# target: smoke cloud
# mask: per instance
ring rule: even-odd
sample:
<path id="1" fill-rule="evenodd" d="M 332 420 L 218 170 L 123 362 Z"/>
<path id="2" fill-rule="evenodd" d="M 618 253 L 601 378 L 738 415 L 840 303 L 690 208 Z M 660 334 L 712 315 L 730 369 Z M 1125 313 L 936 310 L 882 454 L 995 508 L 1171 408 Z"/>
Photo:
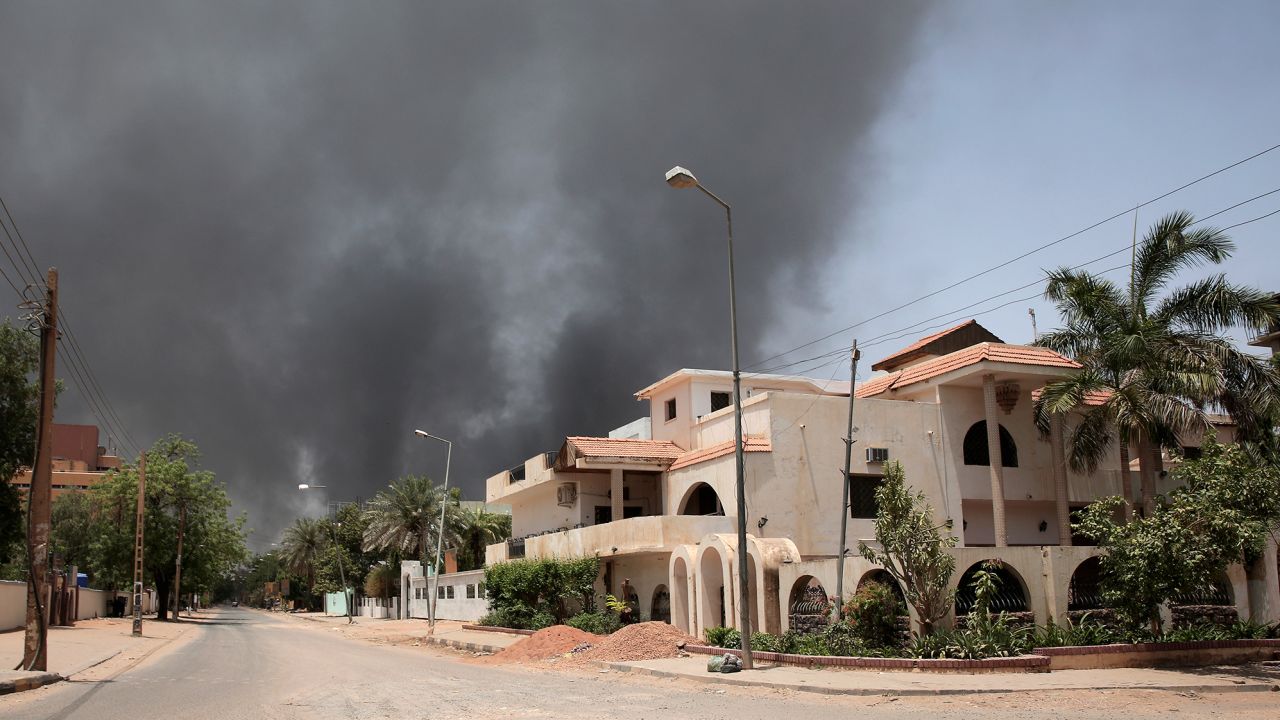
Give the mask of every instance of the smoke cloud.
<path id="1" fill-rule="evenodd" d="M 112 402 L 140 444 L 175 431 L 195 440 L 264 545 L 320 495 L 299 494 L 296 482 L 327 485 L 330 499 L 367 497 L 403 472 L 443 475 L 444 449 L 410 434 L 418 426 L 455 441 L 451 480 L 478 499 L 486 476 L 560 444 L 566 434 L 601 434 L 644 413 L 630 393 L 680 367 L 728 367 L 728 309 L 723 212 L 705 196 L 664 186 L 662 173 L 683 164 L 735 207 L 740 330 L 745 358 L 761 357 L 764 333 L 819 299 L 810 279 L 841 242 L 840 225 L 877 174 L 869 136 L 909 65 L 927 9 L 921 2 L 509 2 L 459 3 L 6 3 L 0 11 L 0 187 L 40 263 L 60 267 L 64 309 Z M 95 422 L 75 389 L 59 407 L 60 422 Z"/>

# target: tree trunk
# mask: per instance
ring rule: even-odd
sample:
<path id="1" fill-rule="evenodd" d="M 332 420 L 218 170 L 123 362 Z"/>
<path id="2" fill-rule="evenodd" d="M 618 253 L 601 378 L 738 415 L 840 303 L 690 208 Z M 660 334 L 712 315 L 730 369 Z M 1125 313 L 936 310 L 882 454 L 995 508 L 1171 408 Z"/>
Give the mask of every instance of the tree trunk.
<path id="1" fill-rule="evenodd" d="M 1132 498 L 1133 492 L 1131 475 L 1129 467 L 1130 462 L 1128 442 L 1122 437 L 1119 442 L 1120 476 L 1122 493 L 1124 501 L 1124 519 L 1126 523 L 1132 520 L 1133 513 L 1132 506 Z"/>
<path id="2" fill-rule="evenodd" d="M 170 588 L 168 582 L 157 582 L 156 586 L 157 598 L 157 620 L 164 621 L 168 619 L 168 602 L 170 594 Z"/>
<path id="3" fill-rule="evenodd" d="M 1152 442 L 1149 438 L 1143 437 L 1138 444 L 1140 461 L 1141 497 L 1141 505 L 1144 517 L 1150 517 L 1154 509 L 1156 460 L 1160 451 L 1158 445 Z"/>

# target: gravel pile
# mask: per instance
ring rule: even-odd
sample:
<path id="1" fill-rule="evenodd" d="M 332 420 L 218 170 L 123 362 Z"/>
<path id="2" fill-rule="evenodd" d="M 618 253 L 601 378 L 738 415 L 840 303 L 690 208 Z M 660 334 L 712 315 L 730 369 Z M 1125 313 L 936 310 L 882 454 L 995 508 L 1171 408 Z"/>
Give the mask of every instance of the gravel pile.
<path id="1" fill-rule="evenodd" d="M 539 631 L 517 642 L 488 658 L 490 662 L 507 663 L 518 663 L 542 660 L 572 652 L 583 644 L 594 645 L 600 642 L 600 637 L 568 626 L 556 625 Z"/>
<path id="2" fill-rule="evenodd" d="M 684 643 L 697 644 L 697 640 L 687 635 L 672 625 L 656 621 L 628 625 L 603 639 L 597 641 L 592 648 L 578 655 L 587 660 L 622 662 L 677 657 L 679 652 L 678 645 Z"/>

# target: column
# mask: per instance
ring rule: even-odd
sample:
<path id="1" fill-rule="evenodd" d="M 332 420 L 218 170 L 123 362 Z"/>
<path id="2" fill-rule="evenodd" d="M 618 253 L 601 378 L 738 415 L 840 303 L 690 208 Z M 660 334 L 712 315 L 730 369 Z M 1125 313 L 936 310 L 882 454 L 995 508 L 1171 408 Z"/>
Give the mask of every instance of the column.
<path id="1" fill-rule="evenodd" d="M 1249 619 L 1255 622 L 1267 624 L 1280 621 L 1280 584 L 1277 580 L 1277 544 L 1269 538 L 1263 555 L 1246 566 L 1247 587 L 1249 611 Z"/>
<path id="2" fill-rule="evenodd" d="M 1066 466 L 1063 439 L 1063 420 L 1061 415 L 1054 413 L 1050 419 L 1051 462 L 1052 460 L 1059 539 L 1059 546 L 1071 546 L 1070 510 L 1069 503 Z"/>
<path id="3" fill-rule="evenodd" d="M 1007 529 L 1005 515 L 1002 460 L 995 388 L 995 375 L 986 373 L 983 377 L 983 389 L 992 496 L 992 510 L 996 547 L 1007 547 Z"/>
<path id="4" fill-rule="evenodd" d="M 614 469 L 610 471 L 611 475 L 611 519 L 615 522 L 624 519 L 624 487 L 623 470 L 619 469 Z"/>

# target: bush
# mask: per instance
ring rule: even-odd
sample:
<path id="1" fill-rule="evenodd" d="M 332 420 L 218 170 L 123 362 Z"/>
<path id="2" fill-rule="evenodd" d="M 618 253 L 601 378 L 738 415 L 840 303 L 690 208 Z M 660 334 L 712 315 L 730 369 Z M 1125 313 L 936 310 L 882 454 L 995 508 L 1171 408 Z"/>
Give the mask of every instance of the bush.
<path id="1" fill-rule="evenodd" d="M 554 559 L 520 560 L 495 564 L 485 569 L 485 582 L 489 598 L 490 615 L 496 615 L 509 624 L 501 626 L 529 629 L 537 629 L 561 622 L 574 613 L 593 610 L 593 587 L 599 572 L 599 563 L 595 557 L 568 560 Z"/>
<path id="2" fill-rule="evenodd" d="M 608 635 L 620 629 L 621 625 L 619 617 L 611 612 L 592 611 L 580 613 L 568 619 L 564 624 L 589 633 L 600 635 Z"/>
<path id="3" fill-rule="evenodd" d="M 864 584 L 843 606 L 842 613 L 845 620 L 852 624 L 854 633 L 866 645 L 872 647 L 893 647 L 899 645 L 898 618 L 906 613 L 906 607 L 891 588 L 883 583 L 872 581 Z"/>
<path id="4" fill-rule="evenodd" d="M 754 651 L 781 653 L 795 653 L 795 647 L 800 636 L 792 631 L 789 631 L 780 636 L 762 632 L 753 633 L 751 637 L 751 646 Z"/>
<path id="5" fill-rule="evenodd" d="M 503 610 L 489 612 L 477 620 L 477 625 L 492 627 L 517 628 L 522 628 L 525 623 L 521 620 L 514 617 L 510 611 Z"/>
<path id="6" fill-rule="evenodd" d="M 722 627 L 717 626 L 705 629 L 705 638 L 708 645 L 716 647 L 727 648 L 741 648 L 741 636 L 738 630 L 730 628 Z"/>
<path id="7" fill-rule="evenodd" d="M 1027 653 L 1037 641 L 1038 635 L 1034 627 L 1023 627 L 1010 624 L 1006 615 L 1002 613 L 994 618 L 984 618 L 980 621 L 972 621 L 964 628 L 936 632 L 932 635 L 916 637 L 906 649 L 907 656 L 921 658 L 982 659 L 997 657 L 1010 657 Z"/>

